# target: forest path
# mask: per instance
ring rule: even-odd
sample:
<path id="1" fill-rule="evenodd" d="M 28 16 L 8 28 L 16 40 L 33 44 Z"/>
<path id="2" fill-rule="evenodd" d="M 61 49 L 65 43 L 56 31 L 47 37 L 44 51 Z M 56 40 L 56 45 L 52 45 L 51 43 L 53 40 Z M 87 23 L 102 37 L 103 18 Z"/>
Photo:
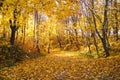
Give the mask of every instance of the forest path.
<path id="1" fill-rule="evenodd" d="M 4 79 L 2 80 L 120 80 L 120 56 L 112 57 L 108 58 L 92 59 L 85 59 L 72 52 L 63 51 L 59 52 L 60 51 L 55 51 L 55 52 L 48 55 L 47 56 L 33 59 L 26 60 L 20 63 L 16 66 L 11 67 L 7 68 L 4 68 L 0 70 L 0 75 L 1 79 L 0 80 Z"/>

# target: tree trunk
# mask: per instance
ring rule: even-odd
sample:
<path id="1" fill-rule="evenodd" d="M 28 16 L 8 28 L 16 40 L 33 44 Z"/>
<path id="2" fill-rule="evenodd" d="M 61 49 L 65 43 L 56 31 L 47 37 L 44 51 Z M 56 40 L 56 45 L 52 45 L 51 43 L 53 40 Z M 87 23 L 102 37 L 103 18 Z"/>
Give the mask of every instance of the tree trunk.
<path id="1" fill-rule="evenodd" d="M 6 38 L 6 26 L 3 27 L 2 25 L 3 29 L 3 36 L 1 37 Z M 3 16 L 3 22 L 5 18 L 4 17 L 4 13 Z"/>
<path id="2" fill-rule="evenodd" d="M 114 30 L 114 38 L 116 42 L 119 38 L 118 35 L 118 27 L 115 27 Z"/>
<path id="3" fill-rule="evenodd" d="M 101 41 L 103 46 L 103 48 L 106 54 L 106 57 L 110 56 L 109 55 L 109 48 L 108 48 L 109 46 L 108 41 L 109 43 L 108 39 L 107 34 L 107 29 L 108 29 L 107 25 L 108 21 L 107 14 L 107 9 L 109 0 L 105 0 L 105 4 L 104 13 L 104 20 L 102 28 L 102 37 L 100 34 L 97 28 L 96 20 L 94 14 L 94 0 L 92 0 L 92 13 L 94 24 L 94 26 L 95 30 Z"/>
<path id="4" fill-rule="evenodd" d="M 35 34 L 36 46 L 37 52 L 40 53 L 39 42 L 39 25 L 40 23 L 39 18 L 39 14 L 37 10 L 35 10 L 34 21 L 34 29 L 35 33 L 33 34 Z"/>
<path id="5" fill-rule="evenodd" d="M 75 33 L 76 45 L 77 49 L 79 50 L 80 49 L 79 46 L 78 36 L 77 29 L 74 29 Z"/>
<path id="6" fill-rule="evenodd" d="M 62 44 L 61 43 L 60 38 L 57 34 L 57 38 L 60 48 L 62 48 Z"/>
<path id="7" fill-rule="evenodd" d="M 10 41 L 11 45 L 14 45 L 15 39 L 15 35 L 16 31 L 14 27 L 12 27 L 11 30 L 11 34 Z"/>
<path id="8" fill-rule="evenodd" d="M 86 37 L 86 41 L 89 51 L 90 55 L 91 53 L 91 49 L 90 44 L 90 40 L 88 36 L 88 33 Z"/>
<path id="9" fill-rule="evenodd" d="M 6 31 L 5 33 L 6 29 L 5 26 L 4 28 L 3 26 L 3 38 L 6 38 Z"/>
<path id="10" fill-rule="evenodd" d="M 116 42 L 118 39 L 118 25 L 119 27 L 118 22 L 118 12 L 116 9 L 115 13 L 115 16 L 114 14 L 116 22 L 114 23 L 116 24 L 114 30 L 114 37 Z M 117 10 L 117 0 L 115 0 L 114 3 L 115 10 L 116 8 Z"/>
<path id="11" fill-rule="evenodd" d="M 26 25 L 24 26 L 23 35 L 23 44 L 25 44 L 26 34 Z"/>
<path id="12" fill-rule="evenodd" d="M 48 53 L 50 53 L 50 41 L 48 44 Z"/>
<path id="13" fill-rule="evenodd" d="M 15 40 L 15 36 L 17 29 L 18 31 L 19 25 L 18 27 L 19 23 L 18 21 L 17 23 L 17 16 L 19 12 L 18 12 L 16 8 L 15 7 L 13 14 L 13 18 L 14 16 L 13 23 L 11 19 L 9 21 L 11 30 L 11 34 L 10 41 L 11 45 L 14 45 Z"/>
<path id="14" fill-rule="evenodd" d="M 39 26 L 37 24 L 36 29 L 37 29 L 36 32 L 36 48 L 38 53 L 40 53 L 39 42 L 39 27 L 38 29 Z"/>
<path id="15" fill-rule="evenodd" d="M 51 33 L 49 31 L 49 39 L 48 46 L 47 50 L 48 48 L 48 53 L 50 53 L 51 41 L 50 37 L 51 39 Z"/>
<path id="16" fill-rule="evenodd" d="M 12 20 L 9 20 L 11 30 L 11 34 L 10 41 L 11 45 L 14 45 L 15 40 L 15 36 L 16 32 L 18 29 L 18 27 L 17 26 L 12 24 Z"/>
<path id="17" fill-rule="evenodd" d="M 98 45 L 96 39 L 95 33 L 93 31 L 92 35 L 94 40 L 94 44 L 96 49 L 96 51 L 99 58 L 99 54 Z"/>
<path id="18" fill-rule="evenodd" d="M 68 35 L 71 46 L 73 43 L 72 34 L 70 30 L 68 30 Z"/>
<path id="19" fill-rule="evenodd" d="M 109 0 L 106 0 L 104 11 L 104 20 L 102 28 L 102 37 L 103 35 L 102 41 L 103 47 L 106 54 L 106 57 L 110 56 L 109 55 L 109 50 L 107 42 L 107 31 L 106 33 L 107 29 L 107 21 L 108 23 L 107 13 L 108 9 L 107 11 L 108 7 L 107 9 Z"/>

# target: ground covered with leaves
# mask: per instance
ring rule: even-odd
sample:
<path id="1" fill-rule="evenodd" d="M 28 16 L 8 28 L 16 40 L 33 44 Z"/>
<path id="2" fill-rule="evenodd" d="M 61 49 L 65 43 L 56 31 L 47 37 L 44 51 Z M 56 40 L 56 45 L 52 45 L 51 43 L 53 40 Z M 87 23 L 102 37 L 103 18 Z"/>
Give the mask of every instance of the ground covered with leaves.
<path id="1" fill-rule="evenodd" d="M 32 59 L 26 60 L 20 63 L 15 66 L 4 68 L 0 70 L 0 80 L 120 80 L 120 56 L 117 56 L 105 58 L 94 59 L 84 58 L 78 55 L 71 52 L 62 52 L 60 53 L 52 54 L 46 55 L 48 56 Z"/>

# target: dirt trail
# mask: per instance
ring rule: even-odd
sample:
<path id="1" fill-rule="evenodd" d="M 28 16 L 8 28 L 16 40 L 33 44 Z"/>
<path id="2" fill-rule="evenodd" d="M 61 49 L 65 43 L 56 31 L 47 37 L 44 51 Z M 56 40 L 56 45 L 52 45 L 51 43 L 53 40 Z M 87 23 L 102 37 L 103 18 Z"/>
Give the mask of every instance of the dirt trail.
<path id="1" fill-rule="evenodd" d="M 120 80 L 120 56 L 107 58 L 95 59 L 85 59 L 77 54 L 75 54 L 72 52 L 63 51 L 59 52 L 60 51 L 56 52 L 55 52 L 44 57 L 33 59 L 28 60 L 24 61 L 16 66 L 11 67 L 9 68 L 5 68 L 0 70 L 0 75 L 1 79 L 0 80 L 35 80 Z"/>

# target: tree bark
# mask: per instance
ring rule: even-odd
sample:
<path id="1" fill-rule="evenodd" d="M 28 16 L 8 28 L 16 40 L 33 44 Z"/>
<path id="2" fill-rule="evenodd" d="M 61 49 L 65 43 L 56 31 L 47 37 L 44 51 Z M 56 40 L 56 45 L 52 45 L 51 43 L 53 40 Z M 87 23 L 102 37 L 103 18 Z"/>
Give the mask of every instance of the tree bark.
<path id="1" fill-rule="evenodd" d="M 94 0 L 92 0 L 92 13 L 94 24 L 94 26 L 95 30 L 101 41 L 103 46 L 103 48 L 106 54 L 106 57 L 110 56 L 109 55 L 109 48 L 108 48 L 109 46 L 108 41 L 109 43 L 108 39 L 107 32 L 108 27 L 107 26 L 108 21 L 107 14 L 108 9 L 107 11 L 107 9 L 109 0 L 105 0 L 105 4 L 104 13 L 104 20 L 102 28 L 102 37 L 100 34 L 97 28 L 96 20 L 94 14 Z"/>
<path id="2" fill-rule="evenodd" d="M 90 55 L 91 53 L 91 51 L 90 40 L 88 36 L 86 36 L 86 41 L 89 51 Z"/>
<path id="3" fill-rule="evenodd" d="M 62 48 L 62 46 L 59 35 L 58 33 L 57 38 L 60 48 Z"/>
<path id="4" fill-rule="evenodd" d="M 16 25 L 13 25 L 11 20 L 9 20 L 10 25 L 11 33 L 10 41 L 11 45 L 14 45 L 15 39 L 15 35 L 18 28 Z"/>
<path id="5" fill-rule="evenodd" d="M 108 23 L 107 13 L 108 9 L 107 11 L 108 7 L 108 1 L 110 0 L 105 0 L 105 4 L 104 13 L 104 20 L 102 28 L 102 37 L 103 35 L 102 41 L 103 47 L 106 54 L 106 57 L 110 56 L 109 55 L 109 50 L 107 42 L 107 21 Z"/>
<path id="6" fill-rule="evenodd" d="M 116 23 L 115 21 L 114 33 L 114 38 L 116 42 L 118 39 L 118 25 L 119 27 L 118 20 L 118 11 L 116 10 L 114 15 L 115 17 Z M 117 0 L 115 0 L 114 2 L 114 6 L 117 10 Z"/>
<path id="7" fill-rule="evenodd" d="M 33 34 L 35 34 L 36 46 L 37 52 L 40 53 L 39 42 L 39 38 L 38 40 L 39 34 L 39 26 L 40 22 L 39 19 L 39 15 L 38 10 L 35 10 L 34 21 L 34 29 L 35 33 Z"/>
<path id="8" fill-rule="evenodd" d="M 3 27 L 3 38 L 6 38 L 6 27 Z"/>
<path id="9" fill-rule="evenodd" d="M 99 58 L 99 54 L 98 45 L 96 40 L 96 36 L 94 32 L 93 31 L 92 36 L 94 40 L 94 44 L 96 49 L 96 51 Z"/>
<path id="10" fill-rule="evenodd" d="M 11 36 L 10 41 L 11 45 L 14 45 L 15 39 L 15 32 L 16 34 L 15 28 L 11 28 Z"/>
<path id="11" fill-rule="evenodd" d="M 23 28 L 23 44 L 25 44 L 26 34 L 26 24 Z"/>
<path id="12" fill-rule="evenodd" d="M 78 50 L 80 49 L 79 46 L 78 35 L 77 29 L 74 29 L 75 33 L 75 35 L 76 43 L 75 43 Z"/>

